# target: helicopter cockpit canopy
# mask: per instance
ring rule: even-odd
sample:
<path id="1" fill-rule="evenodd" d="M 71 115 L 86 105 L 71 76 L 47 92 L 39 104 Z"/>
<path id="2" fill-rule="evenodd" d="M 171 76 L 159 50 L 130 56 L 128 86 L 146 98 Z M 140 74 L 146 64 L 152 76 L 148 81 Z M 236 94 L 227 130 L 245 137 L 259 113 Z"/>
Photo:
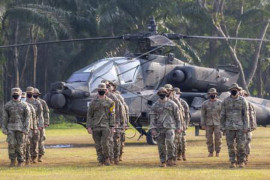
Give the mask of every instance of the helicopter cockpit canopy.
<path id="1" fill-rule="evenodd" d="M 141 68 L 140 65 L 140 60 L 138 59 L 129 59 L 125 57 L 117 57 L 113 58 L 106 58 L 98 61 L 72 74 L 72 76 L 66 81 L 70 83 L 75 82 L 88 82 L 90 92 L 94 92 L 95 91 L 102 80 L 108 80 L 113 82 L 116 84 L 120 85 L 124 85 L 132 83 L 136 80 L 137 75 Z"/>

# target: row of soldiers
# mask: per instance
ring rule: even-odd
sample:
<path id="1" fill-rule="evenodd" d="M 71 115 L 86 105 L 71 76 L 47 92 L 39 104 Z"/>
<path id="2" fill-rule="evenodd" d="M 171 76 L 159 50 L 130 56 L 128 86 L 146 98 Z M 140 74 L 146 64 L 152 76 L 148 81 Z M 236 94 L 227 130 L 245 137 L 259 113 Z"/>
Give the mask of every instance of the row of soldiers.
<path id="1" fill-rule="evenodd" d="M 20 88 L 13 88 L 11 92 L 12 96 L 12 100 L 6 103 L 4 107 L 4 113 L 2 125 L 2 130 L 3 134 L 7 135 L 8 151 L 10 161 L 10 167 L 14 167 L 16 164 L 16 159 L 18 163 L 17 166 L 20 167 L 24 165 L 29 165 L 30 162 L 35 163 L 42 162 L 42 158 L 45 153 L 44 142 L 46 138 L 45 133 L 45 128 L 49 126 L 49 110 L 47 105 L 45 101 L 39 98 L 41 94 L 37 88 L 27 87 L 26 92 L 22 92 Z"/>
<path id="2" fill-rule="evenodd" d="M 252 132 L 257 128 L 256 119 L 256 113 L 254 108 L 251 103 L 246 101 L 245 97 L 248 97 L 248 93 L 236 84 L 233 84 L 231 88 L 229 89 L 231 94 L 229 97 L 225 98 L 223 102 L 217 98 L 218 94 L 215 88 L 209 89 L 208 93 L 209 99 L 205 101 L 202 105 L 201 112 L 201 123 L 202 129 L 206 129 L 206 135 L 208 150 L 209 154 L 208 157 L 213 157 L 213 152 L 216 151 L 216 155 L 218 158 L 221 148 L 221 144 L 222 132 L 226 137 L 227 145 L 228 147 L 229 157 L 231 164 L 230 168 L 236 168 L 238 165 L 241 169 L 246 165 L 248 161 L 248 157 L 250 153 L 250 144 L 252 136 Z M 213 133 L 215 136 L 215 141 L 213 141 Z"/>
<path id="3" fill-rule="evenodd" d="M 98 90 L 98 95 L 89 105 L 87 116 L 87 129 L 89 134 L 91 134 L 95 142 L 95 146 L 97 154 L 97 159 L 100 166 L 105 165 L 107 166 L 113 164 L 118 165 L 119 161 L 123 161 L 123 151 L 125 140 L 125 131 L 128 126 L 129 113 L 129 109 L 123 98 L 120 93 L 116 89 L 116 85 L 112 82 L 105 80 L 104 79 L 100 85 L 99 83 Z"/>

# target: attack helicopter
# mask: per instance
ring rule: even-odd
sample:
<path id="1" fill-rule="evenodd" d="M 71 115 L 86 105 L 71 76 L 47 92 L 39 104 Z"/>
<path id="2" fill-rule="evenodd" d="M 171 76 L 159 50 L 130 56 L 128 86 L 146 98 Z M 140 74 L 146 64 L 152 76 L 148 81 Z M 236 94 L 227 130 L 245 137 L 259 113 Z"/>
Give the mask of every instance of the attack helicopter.
<path id="1" fill-rule="evenodd" d="M 138 53 L 130 53 L 122 57 L 112 57 L 99 60 L 75 72 L 64 82 L 56 82 L 51 84 L 50 90 L 44 97 L 49 106 L 55 113 L 75 116 L 78 124 L 86 125 L 86 116 L 89 104 L 93 98 L 97 95 L 97 88 L 99 83 L 103 80 L 108 80 L 117 85 L 117 89 L 121 94 L 129 107 L 129 111 L 130 123 L 141 135 L 146 137 L 148 144 L 156 144 L 148 130 L 150 110 L 152 104 L 157 99 L 156 95 L 158 88 L 168 83 L 180 88 L 182 92 L 180 97 L 187 101 L 190 107 L 190 111 L 191 119 L 190 124 L 195 126 L 195 134 L 199 135 L 200 109 L 202 104 L 207 98 L 207 93 L 208 89 L 213 87 L 217 89 L 221 100 L 229 96 L 228 89 L 233 83 L 237 83 L 239 76 L 238 68 L 234 66 L 220 66 L 213 68 L 202 67 L 190 64 L 177 59 L 173 53 L 164 53 L 164 48 L 172 48 L 176 46 L 174 40 L 189 38 L 218 39 L 222 40 L 227 38 L 220 37 L 202 36 L 188 36 L 180 34 L 169 34 L 165 33 L 161 34 L 157 32 L 157 25 L 153 17 L 148 26 L 148 32 L 133 34 L 128 34 L 112 37 L 102 37 L 83 39 L 42 42 L 38 42 L 34 44 L 40 45 L 48 43 L 55 43 L 79 41 L 107 40 L 112 39 L 135 42 L 138 46 Z M 270 123 L 270 100 L 262 99 L 254 97 L 248 97 L 247 100 L 253 104 L 256 110 L 257 124 L 265 126 Z M 259 41 L 262 39 L 242 38 L 236 38 L 230 37 L 226 39 L 235 40 Z M 30 44 L 23 44 L 19 45 L 10 45 L 7 47 L 21 46 L 25 46 Z"/>

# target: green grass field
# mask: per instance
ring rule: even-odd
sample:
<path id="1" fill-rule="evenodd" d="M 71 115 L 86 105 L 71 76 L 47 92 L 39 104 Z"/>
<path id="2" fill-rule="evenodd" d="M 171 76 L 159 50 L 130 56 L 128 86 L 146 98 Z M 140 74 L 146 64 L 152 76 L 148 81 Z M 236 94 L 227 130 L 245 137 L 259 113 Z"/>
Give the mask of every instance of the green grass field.
<path id="1" fill-rule="evenodd" d="M 5 140 L 6 137 L 2 134 L 0 136 L 0 179 L 55 179 L 92 179 L 96 180 L 101 179 L 136 179 L 140 180 L 149 179 L 153 180 L 162 179 L 188 179 L 190 180 L 197 179 L 201 180 L 206 179 L 224 179 L 228 180 L 233 179 L 270 179 L 270 128 L 258 128 L 254 133 L 250 162 L 245 169 L 230 169 L 229 164 L 226 143 L 224 137 L 220 158 L 208 158 L 207 148 L 205 142 L 204 132 L 201 130 L 201 136 L 197 137 L 194 136 L 194 128 L 190 128 L 187 135 L 188 143 L 187 155 L 188 161 L 179 161 L 176 167 L 172 167 L 162 168 L 158 167 L 159 163 L 157 146 L 150 146 L 145 143 L 144 137 L 138 143 L 137 138 L 127 140 L 127 144 L 125 149 L 124 160 L 119 166 L 101 167 L 97 167 L 96 154 L 92 138 L 85 130 L 79 126 L 70 126 L 69 129 L 59 126 L 54 126 L 46 131 L 47 135 L 46 145 L 52 146 L 60 144 L 73 144 L 74 148 L 62 148 L 56 149 L 50 148 L 46 150 L 46 154 L 44 158 L 44 162 L 39 164 L 21 168 L 8 168 L 9 162 L 7 150 L 7 144 Z"/>

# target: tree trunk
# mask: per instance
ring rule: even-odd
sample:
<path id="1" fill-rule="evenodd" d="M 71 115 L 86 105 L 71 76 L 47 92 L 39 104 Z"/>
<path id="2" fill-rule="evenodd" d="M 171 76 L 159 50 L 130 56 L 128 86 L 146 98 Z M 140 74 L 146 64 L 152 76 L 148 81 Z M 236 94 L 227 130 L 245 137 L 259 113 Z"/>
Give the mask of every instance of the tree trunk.
<path id="1" fill-rule="evenodd" d="M 258 67 L 257 71 L 258 75 L 258 88 L 257 86 L 258 90 L 258 97 L 262 98 L 263 96 L 263 86 L 262 88 L 263 83 L 262 76 L 262 72 L 261 59 L 259 59 L 258 63 Z"/>
<path id="2" fill-rule="evenodd" d="M 37 84 L 35 83 L 37 83 L 36 78 L 37 63 L 37 59 L 38 51 L 37 45 L 32 45 L 33 51 L 33 85 L 35 88 Z M 33 28 L 33 30 L 31 34 L 31 39 L 32 43 L 36 43 L 37 38 L 39 30 L 39 28 L 36 28 L 36 32 L 34 32 L 35 28 Z"/>
<path id="3" fill-rule="evenodd" d="M 18 87 L 19 87 L 19 56 L 18 47 L 14 47 L 14 61 L 15 77 L 15 86 Z M 16 24 L 14 38 L 14 44 L 18 44 L 18 40 L 19 26 L 19 22 L 17 19 Z"/>

